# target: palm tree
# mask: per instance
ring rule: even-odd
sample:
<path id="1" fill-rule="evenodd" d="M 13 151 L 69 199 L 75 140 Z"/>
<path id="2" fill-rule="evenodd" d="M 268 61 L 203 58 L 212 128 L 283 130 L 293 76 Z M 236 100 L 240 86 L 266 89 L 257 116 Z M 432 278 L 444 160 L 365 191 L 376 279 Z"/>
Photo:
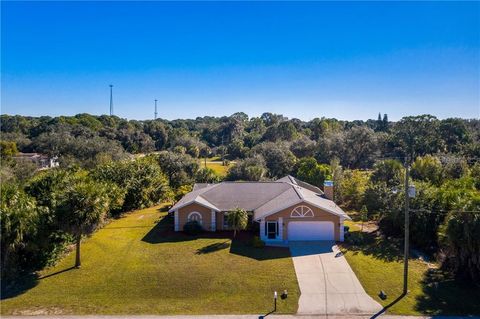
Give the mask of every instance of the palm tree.
<path id="1" fill-rule="evenodd" d="M 237 231 L 246 229 L 246 228 L 248 224 L 248 215 L 246 211 L 242 209 L 238 208 L 237 208 L 232 211 L 228 212 L 227 216 L 227 220 L 229 225 L 234 231 L 234 239 L 236 236 Z"/>
<path id="2" fill-rule="evenodd" d="M 104 185 L 86 178 L 75 178 L 72 182 L 62 196 L 58 209 L 58 216 L 60 224 L 64 231 L 68 232 L 74 236 L 76 244 L 76 252 L 75 267 L 78 268 L 81 266 L 80 247 L 82 235 L 92 232 L 103 219 L 109 208 L 109 198 Z"/>
<path id="3" fill-rule="evenodd" d="M 1 188 L 0 213 L 1 237 L 1 251 L 2 261 L 1 272 L 3 276 L 7 268 L 10 254 L 12 253 L 23 243 L 25 234 L 31 235 L 35 230 L 38 213 L 35 201 L 16 186 L 8 184 L 4 184 Z"/>

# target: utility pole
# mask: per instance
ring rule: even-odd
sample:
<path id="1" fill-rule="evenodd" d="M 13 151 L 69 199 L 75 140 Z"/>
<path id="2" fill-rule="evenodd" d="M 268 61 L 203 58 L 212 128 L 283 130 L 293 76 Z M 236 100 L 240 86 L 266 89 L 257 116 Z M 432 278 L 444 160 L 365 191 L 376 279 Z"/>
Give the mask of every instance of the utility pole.
<path id="1" fill-rule="evenodd" d="M 157 117 L 157 99 L 155 99 L 155 107 L 154 118 L 156 121 Z"/>
<path id="2" fill-rule="evenodd" d="M 112 84 L 108 85 L 110 86 L 110 116 L 113 116 L 113 86 Z"/>
<path id="3" fill-rule="evenodd" d="M 404 229 L 405 227 L 404 242 L 404 278 L 403 293 L 405 296 L 408 292 L 408 270 L 409 248 L 409 191 L 409 168 L 408 155 L 405 158 L 405 205 L 404 210 L 405 217 L 405 222 Z"/>

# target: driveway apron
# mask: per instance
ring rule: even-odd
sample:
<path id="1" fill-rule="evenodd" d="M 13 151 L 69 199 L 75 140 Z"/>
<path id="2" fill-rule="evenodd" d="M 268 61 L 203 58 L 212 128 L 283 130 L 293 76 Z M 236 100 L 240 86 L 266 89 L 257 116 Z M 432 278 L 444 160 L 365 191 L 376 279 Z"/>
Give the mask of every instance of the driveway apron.
<path id="1" fill-rule="evenodd" d="M 368 295 L 366 293 L 356 276 L 334 242 L 324 241 L 320 242 L 290 242 L 290 249 L 294 264 L 295 270 L 301 293 L 299 303 L 298 314 L 310 315 L 315 314 L 321 314 L 325 315 L 336 314 L 375 314 L 381 310 L 382 306 Z"/>

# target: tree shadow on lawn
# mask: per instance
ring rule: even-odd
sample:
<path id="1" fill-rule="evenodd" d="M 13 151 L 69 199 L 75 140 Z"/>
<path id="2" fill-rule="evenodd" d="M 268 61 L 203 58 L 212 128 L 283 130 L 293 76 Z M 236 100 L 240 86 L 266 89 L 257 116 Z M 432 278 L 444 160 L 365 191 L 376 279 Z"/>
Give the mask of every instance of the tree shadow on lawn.
<path id="1" fill-rule="evenodd" d="M 211 244 L 199 249 L 196 254 L 203 254 L 216 251 L 230 247 L 230 253 L 258 260 L 264 260 L 282 258 L 287 258 L 291 257 L 289 249 L 285 247 L 270 247 L 254 248 L 251 243 L 254 235 L 251 231 L 242 231 L 237 234 L 236 238 L 233 239 L 230 245 L 229 240 L 232 239 L 232 231 L 204 232 L 198 235 L 188 235 L 183 232 L 174 232 L 173 217 L 167 215 L 159 219 L 154 226 L 141 240 L 151 244 L 157 244 L 173 242 L 191 241 L 201 238 L 224 239 L 228 239 L 227 242 Z"/>
<path id="2" fill-rule="evenodd" d="M 31 273 L 22 275 L 10 281 L 2 280 L 2 283 L 0 299 L 1 300 L 12 298 L 22 294 L 38 285 L 41 280 L 61 274 L 67 272 L 71 270 L 76 269 L 75 267 L 71 267 L 40 277 L 39 277 L 38 273 Z"/>
<path id="3" fill-rule="evenodd" d="M 350 251 L 354 254 L 361 252 L 366 255 L 370 255 L 376 258 L 390 262 L 403 260 L 403 256 L 402 239 L 390 238 L 386 238 L 383 236 L 379 236 L 376 232 L 366 233 L 368 232 L 353 231 L 355 232 L 350 232 L 348 237 L 342 245 L 342 246 Z"/>
<path id="4" fill-rule="evenodd" d="M 370 319 L 374 319 L 382 315 L 390 308 L 397 303 L 407 295 L 403 293 L 387 305 L 382 308 L 379 312 L 373 315 Z"/>
<path id="5" fill-rule="evenodd" d="M 77 268 L 73 266 L 53 273 L 51 274 L 46 275 L 42 277 L 37 278 L 40 280 L 44 279 L 61 274 L 62 273 L 75 269 Z"/>
<path id="6" fill-rule="evenodd" d="M 142 239 L 142 241 L 152 244 L 157 244 L 171 242 L 178 242 L 195 240 L 199 238 L 211 238 L 228 239 L 232 237 L 230 232 L 219 231 L 215 232 L 203 232 L 197 235 L 189 235 L 183 232 L 175 232 L 174 230 L 173 217 L 167 215 L 162 217 L 157 221 L 155 225 Z"/>
<path id="7" fill-rule="evenodd" d="M 116 227 L 116 226 L 114 227 L 106 227 L 102 228 L 105 230 L 118 229 L 127 229 L 144 228 L 148 228 L 151 226 L 122 226 Z"/>
<path id="8" fill-rule="evenodd" d="M 39 283 L 38 276 L 36 273 L 29 273 L 31 274 L 24 275 L 11 281 L 2 280 L 0 300 L 3 300 L 15 297 L 24 293 L 29 290 L 33 288 Z"/>
<path id="9" fill-rule="evenodd" d="M 442 269 L 430 269 L 426 272 L 422 282 L 422 286 L 423 294 L 417 298 L 415 309 L 420 312 L 430 315 L 459 315 L 476 316 L 480 315 L 480 287 L 469 281 L 469 282 L 455 277 Z"/>
<path id="10" fill-rule="evenodd" d="M 252 246 L 251 239 L 246 240 L 247 239 L 238 238 L 233 241 L 230 249 L 230 253 L 254 259 L 259 261 L 275 259 L 284 258 L 290 258 L 291 256 L 290 251 L 288 247 L 276 247 L 268 246 L 257 248 Z M 255 235 L 252 234 L 247 234 L 251 238 Z"/>
<path id="11" fill-rule="evenodd" d="M 206 254 L 211 253 L 225 249 L 230 247 L 230 242 L 228 241 L 224 241 L 226 242 L 218 243 L 214 243 L 201 248 L 197 250 L 196 254 L 200 255 L 201 254 Z"/>

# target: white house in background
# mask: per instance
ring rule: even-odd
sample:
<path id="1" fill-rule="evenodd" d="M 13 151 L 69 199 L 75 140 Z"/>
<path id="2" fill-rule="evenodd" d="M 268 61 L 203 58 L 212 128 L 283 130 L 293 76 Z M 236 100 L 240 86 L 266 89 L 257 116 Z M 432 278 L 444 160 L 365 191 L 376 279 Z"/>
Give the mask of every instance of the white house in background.
<path id="1" fill-rule="evenodd" d="M 19 153 L 12 157 L 12 158 L 17 161 L 29 161 L 37 165 L 38 169 L 45 169 L 52 168 L 60 166 L 59 165 L 58 157 L 56 156 L 51 157 L 47 155 L 38 153 Z"/>

